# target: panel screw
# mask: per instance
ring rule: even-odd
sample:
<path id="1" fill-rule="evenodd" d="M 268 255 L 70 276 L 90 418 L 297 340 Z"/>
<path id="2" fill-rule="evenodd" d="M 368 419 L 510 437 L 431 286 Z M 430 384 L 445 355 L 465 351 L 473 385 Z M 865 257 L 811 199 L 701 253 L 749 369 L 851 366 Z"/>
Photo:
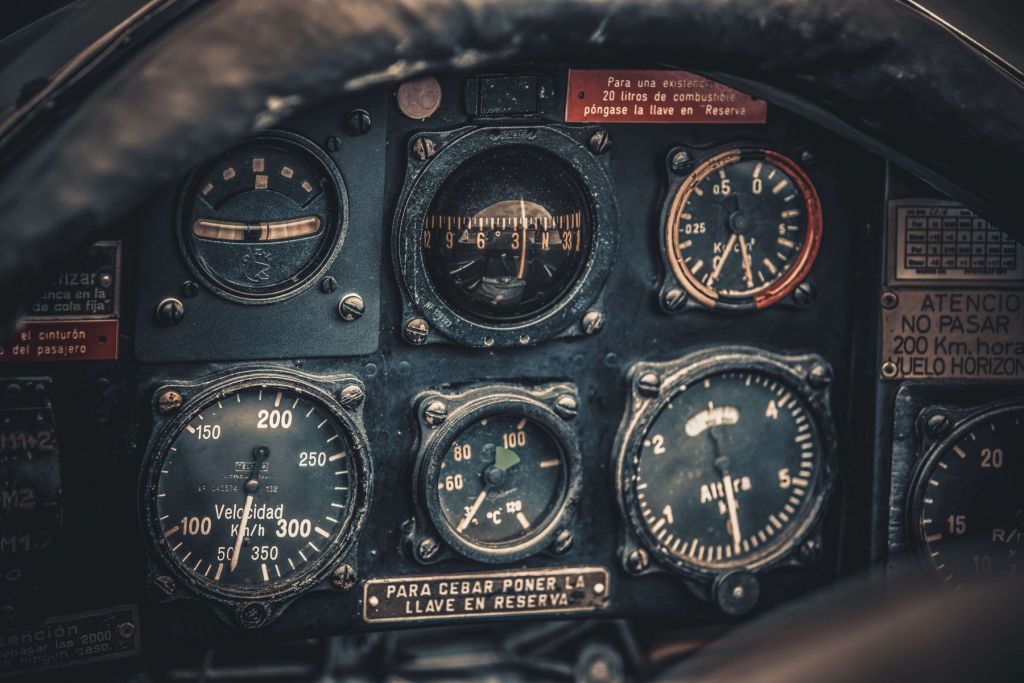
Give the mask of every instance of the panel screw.
<path id="1" fill-rule="evenodd" d="M 329 136 L 326 142 L 327 149 L 331 152 L 337 152 L 341 149 L 342 143 L 341 138 L 337 136 Z"/>
<path id="2" fill-rule="evenodd" d="M 759 598 L 760 589 L 758 579 L 747 571 L 735 571 L 719 576 L 712 588 L 712 594 L 721 611 L 732 616 L 738 616 L 749 612 L 756 604 Z"/>
<path id="3" fill-rule="evenodd" d="M 406 341 L 414 345 L 421 345 L 425 343 L 430 329 L 427 321 L 421 318 L 413 318 L 406 322 L 403 332 Z"/>
<path id="4" fill-rule="evenodd" d="M 123 622 L 117 626 L 117 632 L 120 638 L 127 640 L 134 636 L 136 629 L 135 624 L 130 622 Z"/>
<path id="5" fill-rule="evenodd" d="M 816 287 L 812 284 L 806 281 L 800 283 L 795 290 L 793 294 L 794 301 L 797 305 L 807 307 L 816 299 L 817 293 Z"/>
<path id="6" fill-rule="evenodd" d="M 564 394 L 559 396 L 555 403 L 555 410 L 563 419 L 568 420 L 575 418 L 578 412 L 578 402 L 575 396 L 568 394 Z"/>
<path id="7" fill-rule="evenodd" d="M 582 317 L 581 326 L 585 335 L 594 335 L 602 329 L 605 321 L 604 314 L 596 310 L 590 310 Z"/>
<path id="8" fill-rule="evenodd" d="M 421 161 L 425 161 L 436 155 L 436 145 L 432 139 L 424 135 L 420 135 L 415 138 L 411 146 L 411 150 L 414 156 Z"/>
<path id="9" fill-rule="evenodd" d="M 440 548 L 438 543 L 434 538 L 426 537 L 417 545 L 417 552 L 418 558 L 422 561 L 429 561 L 436 556 Z"/>
<path id="10" fill-rule="evenodd" d="M 167 599 L 173 597 L 176 592 L 176 586 L 174 581 L 170 576 L 164 575 L 154 577 L 149 586 L 150 590 L 154 597 L 158 599 Z"/>
<path id="11" fill-rule="evenodd" d="M 831 384 L 831 371 L 829 367 L 822 363 L 815 363 L 808 373 L 808 382 L 813 386 L 817 388 L 822 388 Z"/>
<path id="12" fill-rule="evenodd" d="M 365 304 L 363 298 L 357 293 L 350 293 L 343 296 L 338 305 L 338 313 L 341 318 L 346 321 L 353 321 L 362 317 L 365 311 Z"/>
<path id="13" fill-rule="evenodd" d="M 639 378 L 637 382 L 637 388 L 640 394 L 650 397 L 656 396 L 659 392 L 660 388 L 660 379 L 656 373 L 652 372 L 644 372 Z"/>
<path id="14" fill-rule="evenodd" d="M 368 600 L 368 602 L 369 606 L 375 608 L 379 606 L 379 598 L 376 596 L 371 596 Z"/>
<path id="15" fill-rule="evenodd" d="M 559 531 L 554 540 L 551 547 L 551 552 L 557 555 L 565 554 L 572 546 L 574 542 L 574 538 L 571 532 L 565 528 Z"/>
<path id="16" fill-rule="evenodd" d="M 600 128 L 593 132 L 589 138 L 588 145 L 591 152 L 596 155 L 604 154 L 610 149 L 612 142 L 609 134 L 606 129 Z"/>
<path id="17" fill-rule="evenodd" d="M 679 288 L 673 288 L 664 293 L 663 298 L 663 304 L 666 310 L 671 311 L 675 311 L 682 307 L 686 301 L 686 295 L 685 291 Z"/>
<path id="18" fill-rule="evenodd" d="M 110 287 L 113 283 L 113 277 L 109 272 L 104 272 L 99 275 L 98 281 L 100 286 L 104 288 Z"/>
<path id="19" fill-rule="evenodd" d="M 250 603 L 241 608 L 238 613 L 238 619 L 240 624 L 246 628 L 257 628 L 263 624 L 269 616 L 269 612 L 264 604 L 258 603 Z"/>
<path id="20" fill-rule="evenodd" d="M 887 310 L 892 310 L 899 304 L 899 296 L 893 291 L 887 289 L 882 292 L 880 298 L 880 303 L 883 308 Z"/>
<path id="21" fill-rule="evenodd" d="M 356 405 L 362 401 L 365 395 L 363 388 L 356 384 L 350 384 L 341 389 L 337 395 L 338 401 L 343 407 L 347 407 Z"/>
<path id="22" fill-rule="evenodd" d="M 338 284 L 336 278 L 330 275 L 323 278 L 320 283 L 320 288 L 323 293 L 329 294 L 334 292 L 338 289 Z"/>
<path id="23" fill-rule="evenodd" d="M 896 365 L 893 361 L 885 361 L 881 366 L 881 374 L 884 379 L 892 379 L 896 377 L 898 370 Z"/>
<path id="24" fill-rule="evenodd" d="M 689 153 L 685 150 L 677 150 L 672 156 L 670 160 L 670 165 L 672 172 L 678 175 L 683 175 L 688 171 L 691 160 Z"/>
<path id="25" fill-rule="evenodd" d="M 950 424 L 948 417 L 944 414 L 940 412 L 935 412 L 928 416 L 925 422 L 925 428 L 927 433 L 931 438 L 936 439 L 942 436 L 948 431 Z"/>
<path id="26" fill-rule="evenodd" d="M 345 120 L 345 129 L 348 134 L 355 136 L 360 136 L 365 134 L 370 130 L 372 123 L 369 113 L 361 109 L 356 109 L 349 113 Z"/>
<path id="27" fill-rule="evenodd" d="M 428 76 L 403 83 L 398 88 L 396 94 L 397 105 L 402 114 L 413 120 L 425 120 L 435 113 L 442 103 L 442 90 L 438 79 L 432 76 Z"/>
<path id="28" fill-rule="evenodd" d="M 179 410 L 183 402 L 183 397 L 177 390 L 167 390 L 160 394 L 157 402 L 159 413 L 166 414 Z"/>
<path id="29" fill-rule="evenodd" d="M 638 574 L 647 568 L 649 564 L 649 557 L 647 553 L 644 549 L 638 548 L 629 553 L 626 559 L 625 565 L 627 570 L 632 573 Z"/>
<path id="30" fill-rule="evenodd" d="M 199 286 L 197 282 L 191 280 L 187 280 L 181 284 L 181 292 L 184 297 L 189 298 L 193 298 L 198 295 L 199 290 Z"/>
<path id="31" fill-rule="evenodd" d="M 448 413 L 448 409 L 445 403 L 440 400 L 433 400 L 424 408 L 424 418 L 427 424 L 432 427 L 440 425 L 447 419 Z"/>
<path id="32" fill-rule="evenodd" d="M 184 305 L 179 299 L 172 297 L 164 298 L 157 306 L 156 311 L 156 316 L 159 323 L 166 326 L 174 325 L 181 321 L 185 313 Z"/>
<path id="33" fill-rule="evenodd" d="M 812 564 L 816 562 L 820 559 L 822 550 L 820 543 L 814 539 L 806 539 L 800 546 L 798 552 L 799 560 L 805 564 Z"/>
<path id="34" fill-rule="evenodd" d="M 801 154 L 801 159 L 802 163 L 806 166 L 810 166 L 814 164 L 816 160 L 816 158 L 813 152 L 809 150 L 804 150 Z"/>
<path id="35" fill-rule="evenodd" d="M 352 566 L 344 562 L 335 569 L 331 577 L 331 582 L 334 587 L 340 590 L 348 590 L 356 583 L 356 573 Z"/>

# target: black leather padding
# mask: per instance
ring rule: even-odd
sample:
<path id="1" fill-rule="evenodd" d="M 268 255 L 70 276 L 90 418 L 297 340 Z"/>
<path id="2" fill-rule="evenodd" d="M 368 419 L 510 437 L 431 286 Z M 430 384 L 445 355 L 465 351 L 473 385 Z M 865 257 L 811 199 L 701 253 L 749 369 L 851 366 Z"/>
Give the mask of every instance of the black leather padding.
<path id="1" fill-rule="evenodd" d="M 970 200 L 1009 231 L 1024 237 L 1024 202 L 1020 202 L 1020 164 L 1024 156 L 1024 91 L 1016 79 L 946 30 L 897 0 L 352 0 L 213 0 L 181 19 L 115 71 L 37 142 L 0 167 L 0 285 L 3 306 L 25 297 L 47 268 L 85 244 L 96 231 L 144 200 L 156 186 L 178 178 L 189 167 L 253 128 L 270 125 L 291 109 L 313 101 L 434 70 L 466 70 L 512 61 L 608 59 L 650 61 L 731 74 L 799 108 L 807 103 L 952 193 Z"/>

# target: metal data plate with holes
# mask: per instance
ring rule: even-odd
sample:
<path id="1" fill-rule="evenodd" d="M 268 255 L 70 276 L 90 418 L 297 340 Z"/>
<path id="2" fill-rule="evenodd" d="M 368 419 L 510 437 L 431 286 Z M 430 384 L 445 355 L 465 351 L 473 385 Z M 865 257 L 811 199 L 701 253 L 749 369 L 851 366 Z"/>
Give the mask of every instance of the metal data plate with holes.
<path id="1" fill-rule="evenodd" d="M 140 645 L 137 609 L 135 605 L 125 605 L 90 612 L 53 617 L 41 623 L 0 631 L 0 677 L 18 675 L 41 670 L 51 671 L 55 669 L 139 655 Z"/>
<path id="2" fill-rule="evenodd" d="M 561 614 L 596 610 L 607 605 L 610 588 L 608 570 L 600 567 L 584 567 L 510 571 L 419 577 L 409 577 L 367 580 L 364 584 L 364 619 L 369 622 L 411 621 L 494 616 Z"/>

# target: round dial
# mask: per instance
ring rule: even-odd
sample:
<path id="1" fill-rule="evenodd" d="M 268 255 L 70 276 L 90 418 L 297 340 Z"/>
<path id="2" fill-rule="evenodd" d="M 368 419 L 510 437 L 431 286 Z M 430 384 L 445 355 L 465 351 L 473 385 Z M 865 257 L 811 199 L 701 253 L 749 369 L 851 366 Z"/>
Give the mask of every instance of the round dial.
<path id="1" fill-rule="evenodd" d="M 359 478 L 349 431 L 331 409 L 305 391 L 267 384 L 222 394 L 187 414 L 191 417 L 178 425 L 158 457 L 148 512 L 162 553 L 178 570 L 215 593 L 248 596 L 272 594 L 319 569 L 336 553 L 352 517 L 351 497 Z"/>
<path id="2" fill-rule="evenodd" d="M 912 534 L 925 564 L 933 569 L 945 581 L 955 585 L 990 575 L 1017 574 L 1021 569 L 1020 553 L 1024 531 L 1024 452 L 1024 406 L 1014 406 L 988 412 L 969 421 L 926 458 L 918 472 L 912 502 Z"/>
<path id="3" fill-rule="evenodd" d="M 818 252 L 821 233 L 821 210 L 816 190 L 802 169 L 789 158 L 770 150 L 739 148 L 723 152 L 700 164 L 678 189 L 671 200 L 665 228 L 666 253 L 673 273 L 694 300 L 711 307 L 722 305 L 734 308 L 764 308 L 787 296 L 807 275 Z"/>
<path id="4" fill-rule="evenodd" d="M 340 246 L 340 227 L 344 219 L 344 198 L 341 179 L 331 161 L 319 149 L 298 136 L 270 132 L 232 149 L 201 170 L 193 179 L 184 197 L 181 212 L 181 243 L 188 262 L 198 276 L 224 297 L 248 301 L 273 301 L 298 292 L 326 268 Z"/>
<path id="5" fill-rule="evenodd" d="M 634 524 L 647 545 L 671 564 L 706 572 L 739 567 L 750 569 L 766 563 L 788 548 L 814 517 L 822 493 L 823 445 L 807 400 L 783 379 L 754 370 L 729 370 L 705 376 L 678 389 L 658 410 L 632 455 L 627 482 Z"/>
<path id="6" fill-rule="evenodd" d="M 576 174 L 555 157 L 531 147 L 499 146 L 467 160 L 448 177 L 434 198 L 423 223 L 423 252 L 428 276 L 442 298 L 460 314 L 484 321 L 517 321 L 537 314 L 563 298 L 580 276 L 590 255 L 592 236 L 589 205 Z"/>

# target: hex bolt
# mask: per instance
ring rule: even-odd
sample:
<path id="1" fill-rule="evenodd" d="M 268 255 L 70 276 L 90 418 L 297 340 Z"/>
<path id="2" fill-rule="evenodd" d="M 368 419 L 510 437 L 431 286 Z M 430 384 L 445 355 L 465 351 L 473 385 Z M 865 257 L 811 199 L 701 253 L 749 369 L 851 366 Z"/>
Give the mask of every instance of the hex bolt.
<path id="1" fill-rule="evenodd" d="M 651 397 L 655 396 L 659 393 L 660 387 L 660 379 L 656 373 L 648 371 L 642 374 L 637 381 L 637 389 L 641 395 Z"/>
<path id="2" fill-rule="evenodd" d="M 421 161 L 425 161 L 433 157 L 437 151 L 435 142 L 429 136 L 421 135 L 415 138 L 411 146 L 411 151 L 414 156 Z"/>
<path id="3" fill-rule="evenodd" d="M 132 639 L 136 631 L 136 627 L 134 623 L 130 622 L 123 622 L 117 626 L 117 632 L 120 638 L 124 640 Z"/>
<path id="4" fill-rule="evenodd" d="M 362 317 L 365 311 L 365 303 L 362 297 L 356 293 L 350 293 L 343 296 L 339 302 L 338 307 L 338 314 L 343 320 L 351 322 L 356 320 Z"/>
<path id="5" fill-rule="evenodd" d="M 355 584 L 357 575 L 353 567 L 346 563 L 342 563 L 333 572 L 331 578 L 331 582 L 334 587 L 339 590 L 348 590 Z"/>
<path id="6" fill-rule="evenodd" d="M 339 286 L 335 277 L 328 275 L 321 280 L 320 285 L 321 291 L 326 294 L 330 294 L 336 291 Z"/>
<path id="7" fill-rule="evenodd" d="M 733 571 L 720 576 L 715 581 L 712 587 L 712 594 L 716 603 L 722 612 L 731 616 L 739 616 L 747 613 L 758 603 L 760 592 L 760 587 L 757 578 L 751 573 L 744 571 Z"/>
<path id="8" fill-rule="evenodd" d="M 574 542 L 574 538 L 571 532 L 567 529 L 562 529 L 557 534 L 551 546 L 551 552 L 557 555 L 563 554 L 569 551 Z"/>
<path id="9" fill-rule="evenodd" d="M 597 333 L 603 328 L 605 320 L 604 314 L 597 310 L 590 310 L 582 317 L 581 326 L 584 333 L 589 336 Z"/>
<path id="10" fill-rule="evenodd" d="M 442 424 L 448 418 L 448 410 L 447 406 L 443 401 L 435 399 L 431 401 L 424 409 L 424 419 L 427 424 L 432 427 Z"/>
<path id="11" fill-rule="evenodd" d="M 686 295 L 685 291 L 679 288 L 673 288 L 665 292 L 662 299 L 663 304 L 665 309 L 669 311 L 675 311 L 682 307 L 686 301 Z"/>
<path id="12" fill-rule="evenodd" d="M 427 341 L 427 337 L 430 329 L 426 320 L 422 318 L 413 318 L 406 322 L 403 331 L 403 336 L 408 343 L 415 345 L 422 345 Z"/>
<path id="13" fill-rule="evenodd" d="M 368 112 L 362 109 L 357 109 L 352 111 L 346 116 L 345 123 L 345 129 L 347 133 L 353 136 L 360 136 L 366 134 L 370 129 L 372 125 L 372 121 Z"/>
<path id="14" fill-rule="evenodd" d="M 934 412 L 927 417 L 925 421 L 925 429 L 928 436 L 934 439 L 942 437 L 948 430 L 950 426 L 950 420 L 944 413 L 938 412 Z"/>
<path id="15" fill-rule="evenodd" d="M 683 175 L 688 171 L 691 160 L 690 154 L 685 150 L 677 150 L 672 156 L 670 160 L 670 167 L 673 173 L 679 175 Z"/>
<path id="16" fill-rule="evenodd" d="M 416 550 L 419 560 L 426 562 L 428 562 L 436 556 L 440 549 L 438 542 L 433 537 L 426 537 L 420 541 Z"/>
<path id="17" fill-rule="evenodd" d="M 165 390 L 158 398 L 157 404 L 159 412 L 163 414 L 167 414 L 179 410 L 183 402 L 183 397 L 181 393 L 175 390 Z"/>
<path id="18" fill-rule="evenodd" d="M 893 290 L 886 289 L 881 294 L 880 299 L 880 303 L 883 308 L 887 310 L 892 310 L 899 304 L 899 296 Z"/>
<path id="19" fill-rule="evenodd" d="M 649 564 L 649 557 L 647 552 L 641 548 L 637 548 L 630 552 L 626 558 L 625 563 L 625 567 L 630 573 L 638 574 L 647 568 Z"/>
<path id="20" fill-rule="evenodd" d="M 813 303 L 817 296 L 817 288 L 812 284 L 806 281 L 799 284 L 794 291 L 793 295 L 793 299 L 796 304 L 800 306 L 808 306 Z"/>
<path id="21" fill-rule="evenodd" d="M 354 384 L 350 384 L 341 389 L 337 395 L 339 403 L 344 407 L 354 406 L 361 402 L 365 397 L 365 393 L 361 386 Z"/>
<path id="22" fill-rule="evenodd" d="M 187 280 L 182 283 L 181 290 L 182 295 L 186 298 L 193 298 L 198 295 L 199 289 L 198 283 L 192 280 Z"/>
<path id="23" fill-rule="evenodd" d="M 564 420 L 570 420 L 576 417 L 578 412 L 578 402 L 575 396 L 571 394 L 563 394 L 556 399 L 555 406 L 555 410 Z"/>
<path id="24" fill-rule="evenodd" d="M 825 363 L 815 363 L 808 372 L 808 382 L 813 386 L 817 388 L 822 388 L 830 384 L 832 377 L 830 368 Z"/>
<path id="25" fill-rule="evenodd" d="M 893 361 L 884 361 L 881 366 L 880 372 L 883 379 L 894 379 L 898 373 L 898 369 L 896 365 Z"/>
<path id="26" fill-rule="evenodd" d="M 807 564 L 811 564 L 815 563 L 820 559 L 822 552 L 821 544 L 815 539 L 806 539 L 800 546 L 798 550 L 798 555 L 800 562 Z"/>
<path id="27" fill-rule="evenodd" d="M 160 302 L 156 308 L 156 316 L 159 323 L 166 326 L 170 326 L 179 323 L 184 316 L 185 312 L 184 305 L 179 299 L 172 297 L 167 297 Z"/>
<path id="28" fill-rule="evenodd" d="M 606 129 L 600 128 L 592 133 L 588 141 L 588 146 L 591 152 L 596 155 L 600 155 L 605 153 L 610 149 L 612 142 L 610 135 Z"/>

